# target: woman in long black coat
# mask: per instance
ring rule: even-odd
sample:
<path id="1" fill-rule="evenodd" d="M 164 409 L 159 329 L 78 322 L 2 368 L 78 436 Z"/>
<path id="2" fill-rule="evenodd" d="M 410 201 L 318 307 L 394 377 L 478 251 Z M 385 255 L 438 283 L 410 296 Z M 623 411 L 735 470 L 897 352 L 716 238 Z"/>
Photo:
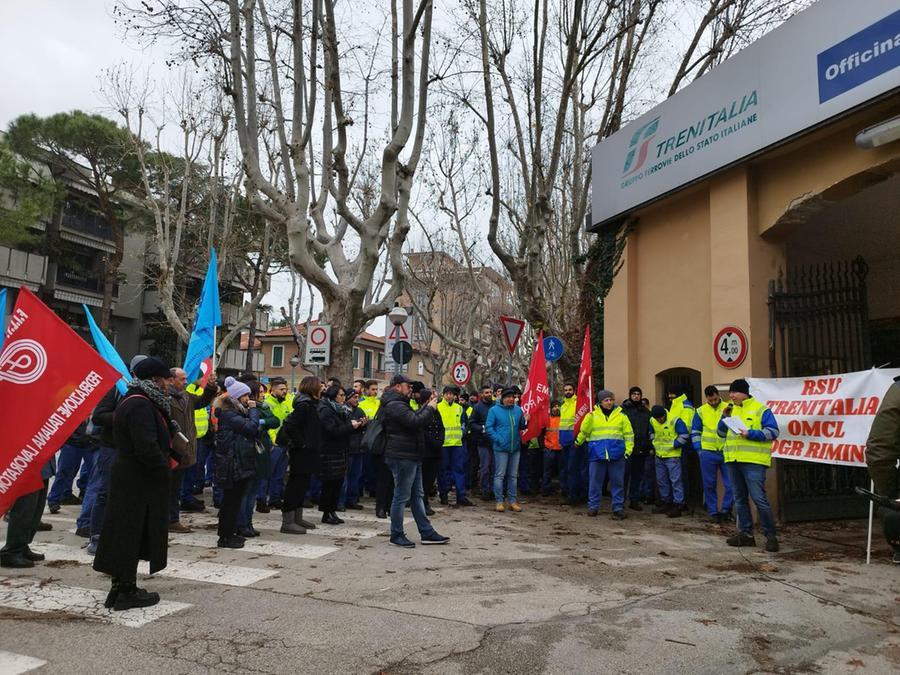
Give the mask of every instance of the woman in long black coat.
<path id="1" fill-rule="evenodd" d="M 104 605 L 116 611 L 153 605 L 159 602 L 159 595 L 137 588 L 136 583 L 138 560 L 149 560 L 151 574 L 167 567 L 167 556 L 169 511 L 168 506 L 172 453 L 170 408 L 166 385 L 170 369 L 157 358 L 147 358 L 134 367 L 135 379 L 130 383 L 127 394 L 116 407 L 113 418 L 114 436 L 118 453 L 111 470 L 105 517 L 93 566 L 95 570 L 111 575 L 112 587 Z"/>
<path id="2" fill-rule="evenodd" d="M 303 519 L 302 503 L 310 483 L 311 475 L 318 472 L 322 442 L 322 431 L 317 409 L 322 390 L 322 383 L 317 377 L 307 376 L 300 383 L 299 392 L 294 399 L 292 412 L 285 418 L 277 437 L 277 444 L 287 447 L 289 459 L 289 475 L 282 502 L 282 523 L 281 532 L 291 534 L 305 534 L 306 530 L 316 528 L 314 524 Z"/>
<path id="3" fill-rule="evenodd" d="M 347 471 L 350 435 L 363 424 L 360 420 L 351 420 L 344 406 L 345 392 L 340 385 L 332 385 L 325 392 L 318 405 L 318 413 L 322 429 L 322 444 L 318 475 L 322 482 L 322 489 L 319 501 L 319 509 L 322 513 L 322 522 L 328 524 L 341 524 L 345 522 L 337 516 L 336 511 L 342 483 Z"/>

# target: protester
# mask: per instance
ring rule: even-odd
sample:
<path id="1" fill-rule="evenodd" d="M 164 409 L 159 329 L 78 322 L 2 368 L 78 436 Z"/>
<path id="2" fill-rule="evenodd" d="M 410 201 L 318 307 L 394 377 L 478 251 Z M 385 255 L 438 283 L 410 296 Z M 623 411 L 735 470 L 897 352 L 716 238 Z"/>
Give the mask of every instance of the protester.
<path id="1" fill-rule="evenodd" d="M 95 455 L 94 451 L 98 440 L 87 432 L 87 421 L 83 421 L 60 448 L 56 474 L 46 498 L 49 510 L 52 514 L 59 512 L 61 505 L 81 505 L 86 494 L 86 488 L 89 481 Z M 76 475 L 78 476 L 77 484 L 81 497 L 73 495 L 73 485 Z M 89 528 L 83 528 L 75 534 L 89 538 Z"/>
<path id="2" fill-rule="evenodd" d="M 723 452 L 724 440 L 717 433 L 718 424 L 726 405 L 722 400 L 717 387 L 710 385 L 705 388 L 706 403 L 696 410 L 691 428 L 691 436 L 694 449 L 699 455 L 704 494 L 704 501 L 710 520 L 715 523 L 729 522 L 732 517 L 733 498 L 730 480 L 725 467 Z M 724 494 L 721 509 L 718 504 L 718 474 L 721 474 L 724 490 Z"/>
<path id="3" fill-rule="evenodd" d="M 564 498 L 571 504 L 576 504 L 581 501 L 586 491 L 586 480 L 582 482 L 581 469 L 581 459 L 586 457 L 584 450 L 576 450 L 574 428 L 575 416 L 578 405 L 574 383 L 566 383 L 563 388 L 563 400 L 560 412 L 560 429 L 559 433 L 560 443 L 562 447 L 560 459 L 562 465 L 560 471 L 560 487 Z"/>
<path id="4" fill-rule="evenodd" d="M 521 439 L 520 432 L 526 428 L 526 420 L 521 408 L 514 403 L 518 392 L 515 388 L 507 388 L 502 391 L 499 405 L 492 407 L 488 414 L 484 429 L 492 443 L 494 466 L 494 489 L 495 509 L 499 512 L 505 511 L 504 496 L 508 501 L 510 510 L 517 512 L 522 510 L 517 500 L 517 488 L 518 470 L 521 452 Z"/>
<path id="5" fill-rule="evenodd" d="M 900 378 L 897 378 L 885 394 L 873 422 L 866 445 L 866 462 L 876 493 L 889 499 L 900 499 L 900 468 L 897 463 L 900 458 Z M 886 509 L 882 508 L 882 524 L 885 535 L 893 550 L 893 562 L 900 565 L 900 511 Z"/>
<path id="6" fill-rule="evenodd" d="M 429 503 L 429 498 L 441 465 L 445 432 L 440 414 L 434 414 L 423 432 L 422 473 L 425 513 L 428 517 L 435 514 Z M 433 396 L 433 391 L 423 387 L 416 391 L 415 395 L 420 408 L 426 406 Z"/>
<path id="7" fill-rule="evenodd" d="M 463 432 L 466 422 L 465 412 L 460 404 L 454 400 L 460 388 L 452 386 L 445 386 L 442 393 L 442 399 L 437 405 L 437 410 L 441 418 L 444 430 L 444 438 L 438 482 L 441 504 L 445 505 L 449 503 L 448 495 L 451 487 L 455 487 L 456 494 L 455 507 L 473 506 L 472 502 L 466 498 L 466 490 L 465 471 L 466 455 L 463 445 Z"/>
<path id="8" fill-rule="evenodd" d="M 272 509 L 280 509 L 284 487 L 284 482 L 288 464 L 288 456 L 284 448 L 276 441 L 278 428 L 270 429 L 271 450 L 263 465 L 266 472 L 258 477 L 257 510 L 261 513 L 268 513 Z M 281 423 L 293 411 L 294 396 L 288 393 L 286 379 L 279 377 L 273 377 L 270 381 L 270 391 L 265 399 L 267 406 Z"/>
<path id="9" fill-rule="evenodd" d="M 729 393 L 732 403 L 724 409 L 718 427 L 718 435 L 725 439 L 724 459 L 729 471 L 734 497 L 739 533 L 727 540 L 729 546 L 755 546 L 752 517 L 748 499 L 752 499 L 756 507 L 761 527 L 766 538 L 765 551 L 777 552 L 779 548 L 773 512 L 765 491 L 766 470 L 771 464 L 771 443 L 780 435 L 776 419 L 770 410 L 751 396 L 748 382 L 744 379 L 736 379 L 730 384 Z M 733 416 L 743 428 L 737 433 L 729 427 L 726 421 Z"/>
<path id="10" fill-rule="evenodd" d="M 227 394 L 216 400 L 218 425 L 216 436 L 216 475 L 223 489 L 223 494 L 218 516 L 218 548 L 243 548 L 246 539 L 237 533 L 238 515 L 247 490 L 256 475 L 256 460 L 258 436 L 260 431 L 262 418 L 255 401 L 250 397 L 251 389 L 247 384 L 230 377 L 224 380 Z"/>
<path id="11" fill-rule="evenodd" d="M 656 458 L 656 473 L 659 502 L 651 511 L 655 514 L 664 514 L 673 518 L 682 516 L 685 498 L 681 457 L 683 448 L 689 441 L 689 431 L 683 420 L 658 404 L 651 409 L 651 436 Z"/>
<path id="12" fill-rule="evenodd" d="M 312 474 L 318 471 L 323 441 L 322 426 L 317 408 L 322 392 L 322 383 L 317 377 L 307 376 L 301 381 L 297 395 L 294 399 L 292 412 L 286 417 L 278 434 L 278 443 L 287 446 L 289 461 L 289 474 L 282 505 L 282 533 L 302 535 L 308 530 L 315 529 L 317 525 L 303 519 L 303 501 L 309 486 Z"/>
<path id="13" fill-rule="evenodd" d="M 36 562 L 44 561 L 45 555 L 29 549 L 39 528 L 47 497 L 48 481 L 52 477 L 56 467 L 56 457 L 52 457 L 41 469 L 43 485 L 39 490 L 20 496 L 8 511 L 8 519 L 6 543 L 0 551 L 0 567 L 13 568 L 32 568 Z"/>
<path id="14" fill-rule="evenodd" d="M 640 502 L 646 495 L 642 490 L 644 486 L 645 463 L 653 450 L 650 427 L 650 412 L 642 403 L 642 390 L 636 386 L 632 386 L 629 391 L 629 399 L 622 404 L 622 410 L 628 418 L 634 434 L 634 450 L 631 455 L 627 468 L 628 480 L 628 493 L 629 507 L 633 510 L 639 511 L 644 510 Z"/>
<path id="15" fill-rule="evenodd" d="M 319 510 L 322 514 L 322 523 L 333 525 L 343 524 L 343 520 L 336 514 L 342 483 L 347 472 L 350 435 L 366 423 L 357 419 L 351 420 L 344 406 L 345 400 L 345 390 L 339 385 L 332 385 L 326 389 L 318 404 L 318 413 L 321 424 L 322 440 L 318 474 L 322 483 L 322 489 L 319 501 Z"/>
<path id="16" fill-rule="evenodd" d="M 254 507 L 260 484 L 268 474 L 270 455 L 272 444 L 270 432 L 277 429 L 282 423 L 272 411 L 267 402 L 267 389 L 259 380 L 246 383 L 250 390 L 250 399 L 256 402 L 256 408 L 260 414 L 260 428 L 256 442 L 255 465 L 254 475 L 248 482 L 242 495 L 237 521 L 237 534 L 245 539 L 260 536 L 260 532 L 255 529 L 253 525 Z"/>
<path id="17" fill-rule="evenodd" d="M 422 474 L 423 431 L 436 413 L 436 400 L 432 396 L 428 403 L 415 411 L 410 406 L 411 381 L 400 373 L 391 378 L 390 387 L 381 397 L 381 405 L 383 409 L 386 439 L 385 448 L 385 462 L 391 472 L 394 486 L 391 508 L 390 543 L 405 548 L 414 548 L 415 544 L 406 537 L 404 529 L 404 510 L 406 503 L 410 502 L 410 507 L 423 544 L 445 544 L 450 540 L 435 531 L 425 513 Z"/>
<path id="18" fill-rule="evenodd" d="M 112 576 L 111 588 L 104 605 L 116 611 L 153 605 L 159 602 L 159 595 L 136 587 L 138 559 L 148 559 L 150 575 L 165 568 L 167 563 L 168 529 L 168 496 L 173 458 L 171 452 L 171 403 L 166 390 L 170 369 L 160 359 L 149 357 L 133 366 L 134 379 L 129 383 L 127 394 L 116 408 L 113 418 L 115 445 L 118 453 L 111 469 L 108 500 L 103 526 L 93 565 L 95 570 Z"/>
<path id="19" fill-rule="evenodd" d="M 699 479 L 700 475 L 699 459 L 690 442 L 681 449 L 681 476 L 685 498 L 685 504 L 690 506 L 692 514 L 694 508 L 700 501 L 701 492 Z M 669 403 L 669 417 L 681 419 L 690 433 L 692 427 L 695 411 L 693 404 L 687 397 L 688 390 L 686 386 L 681 384 L 672 384 L 667 389 L 667 396 Z"/>
<path id="20" fill-rule="evenodd" d="M 378 497 L 378 468 L 379 462 L 379 458 L 372 454 L 366 452 L 363 456 L 362 489 L 368 493 L 370 497 Z M 363 394 L 360 399 L 360 408 L 370 420 L 374 418 L 380 406 L 380 400 L 378 396 L 378 382 L 374 380 L 367 380 L 364 384 Z M 385 518 L 387 507 L 385 505 Z M 385 471 L 389 477 L 389 472 Z"/>
<path id="21" fill-rule="evenodd" d="M 356 390 L 356 384 L 365 385 L 360 379 L 354 382 L 354 389 L 347 398 L 345 403 L 349 410 L 348 416 L 351 421 L 356 420 L 360 422 L 355 431 L 349 435 L 348 462 L 347 472 L 342 485 L 338 511 L 342 505 L 345 509 L 356 510 L 364 509 L 359 502 L 362 492 L 362 478 L 365 455 L 362 450 L 361 443 L 365 425 L 368 421 L 368 418 L 363 410 L 359 407 L 360 395 Z"/>
<path id="22" fill-rule="evenodd" d="M 630 422 L 620 406 L 616 406 L 614 394 L 608 390 L 600 390 L 597 395 L 598 404 L 593 411 L 584 418 L 576 442 L 579 447 L 586 444 L 589 464 L 589 477 L 588 516 L 596 516 L 599 511 L 604 481 L 608 476 L 613 520 L 621 520 L 627 517 L 624 511 L 625 494 L 624 485 L 625 469 L 627 458 L 631 455 L 634 445 L 634 435 Z"/>
<path id="23" fill-rule="evenodd" d="M 559 477 L 561 470 L 561 453 L 562 447 L 559 439 L 561 404 L 557 399 L 551 403 L 550 410 L 549 424 L 544 433 L 543 444 L 543 465 L 542 492 L 544 496 L 549 496 L 553 493 L 552 486 L 552 480 L 554 473 Z"/>

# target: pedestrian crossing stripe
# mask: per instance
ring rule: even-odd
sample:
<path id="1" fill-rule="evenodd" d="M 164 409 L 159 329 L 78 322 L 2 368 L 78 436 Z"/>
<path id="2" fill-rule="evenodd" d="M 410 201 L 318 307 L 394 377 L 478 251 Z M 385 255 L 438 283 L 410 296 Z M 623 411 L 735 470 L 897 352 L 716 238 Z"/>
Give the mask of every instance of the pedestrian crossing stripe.
<path id="1" fill-rule="evenodd" d="M 129 609 L 118 613 L 103 607 L 108 592 L 42 581 L 36 582 L 27 577 L 0 577 L 0 607 L 40 613 L 61 613 L 77 615 L 91 620 L 134 628 L 138 628 L 158 619 L 192 607 L 192 604 L 163 600 L 150 607 Z"/>
<path id="2" fill-rule="evenodd" d="M 277 570 L 270 570 L 234 565 L 227 565 L 203 561 L 191 561 L 168 558 L 166 568 L 157 572 L 154 576 L 239 587 L 246 587 L 277 574 Z M 92 565 L 94 558 L 81 548 L 59 544 L 48 543 L 32 545 L 32 550 L 42 553 L 50 560 L 68 560 L 83 564 Z M 144 575 L 149 575 L 149 562 L 140 561 L 138 571 Z"/>
<path id="3" fill-rule="evenodd" d="M 316 559 L 337 551 L 336 547 L 307 544 L 296 544 L 280 541 L 260 541 L 253 539 L 248 539 L 241 550 L 253 553 L 303 559 Z M 170 534 L 174 544 L 209 548 L 217 548 L 218 535 L 194 532 L 183 534 Z"/>
<path id="4" fill-rule="evenodd" d="M 316 523 L 316 529 L 307 531 L 307 535 L 335 538 L 362 539 L 372 538 L 383 532 L 382 530 L 355 528 L 345 525 L 330 525 Z M 182 514 L 181 521 L 193 527 L 204 527 L 208 525 L 214 525 L 218 522 L 215 516 L 199 513 Z M 254 528 L 265 531 L 280 531 L 281 522 L 271 519 L 258 518 L 253 521 Z"/>
<path id="5" fill-rule="evenodd" d="M 46 665 L 47 661 L 40 659 L 28 656 L 0 650 L 0 672 L 4 675 L 17 675 L 31 671 Z"/>

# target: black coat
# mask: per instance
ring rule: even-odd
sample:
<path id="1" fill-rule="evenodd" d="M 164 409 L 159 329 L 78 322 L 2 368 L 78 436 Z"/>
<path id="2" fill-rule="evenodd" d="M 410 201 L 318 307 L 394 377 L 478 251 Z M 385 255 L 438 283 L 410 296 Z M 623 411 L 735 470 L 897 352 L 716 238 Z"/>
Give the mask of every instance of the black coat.
<path id="1" fill-rule="evenodd" d="M 327 399 L 323 398 L 318 402 L 318 413 L 321 424 L 322 442 L 318 475 L 322 481 L 342 479 L 347 471 L 347 459 L 349 451 L 350 437 L 354 431 L 350 421 L 343 413 L 336 410 Z"/>
<path id="2" fill-rule="evenodd" d="M 654 448 L 650 439 L 650 412 L 640 403 L 635 404 L 630 399 L 622 404 L 622 410 L 631 423 L 634 434 L 634 452 L 641 454 L 647 454 Z"/>
<path id="3" fill-rule="evenodd" d="M 410 399 L 403 396 L 393 389 L 389 389 L 381 396 L 381 406 L 384 411 L 384 422 L 386 433 L 385 457 L 390 458 L 422 461 L 424 447 L 423 431 L 429 424 L 435 415 L 434 409 L 430 406 L 425 406 L 416 411 L 412 410 L 409 403 Z"/>
<path id="4" fill-rule="evenodd" d="M 445 437 L 445 431 L 442 419 L 439 414 L 433 414 L 430 423 L 424 429 L 422 433 L 423 439 L 423 459 L 433 459 L 442 457 L 442 450 Z"/>
<path id="5" fill-rule="evenodd" d="M 302 394 L 295 397 L 292 411 L 285 419 L 279 432 L 278 441 L 279 445 L 286 445 L 289 453 L 291 472 L 296 471 L 300 473 L 311 474 L 318 472 L 322 443 L 322 426 L 317 410 L 317 401 Z"/>
<path id="6" fill-rule="evenodd" d="M 488 413 L 493 405 L 480 401 L 469 409 L 467 429 L 469 443 L 481 447 L 491 447 L 492 443 L 490 439 L 486 434 L 484 430 L 484 426 L 486 422 Z"/>
<path id="7" fill-rule="evenodd" d="M 170 442 L 169 419 L 138 389 L 130 389 L 127 396 L 117 405 L 113 422 L 115 446 L 119 451 L 111 470 L 107 506 L 99 544 L 93 566 L 95 570 L 117 577 L 127 577 L 134 573 L 138 560 L 149 560 L 151 574 L 166 567 L 168 538 L 170 469 L 169 470 Z"/>
<path id="8" fill-rule="evenodd" d="M 351 433 L 349 437 L 349 455 L 362 454 L 363 450 L 361 446 L 362 438 L 365 431 L 365 427 L 361 427 Z M 363 420 L 367 417 L 364 411 L 358 407 L 352 407 L 349 416 L 349 420 Z"/>
<path id="9" fill-rule="evenodd" d="M 93 412 L 91 420 L 94 425 L 101 428 L 100 436 L 102 445 L 106 447 L 115 448 L 113 415 L 118 404 L 122 399 L 117 387 L 113 387 L 104 396 L 100 401 Z"/>
<path id="10" fill-rule="evenodd" d="M 218 422 L 216 434 L 215 474 L 220 485 L 226 489 L 231 487 L 236 483 L 255 476 L 257 464 L 257 449 L 256 442 L 260 435 L 260 426 L 261 412 L 256 408 L 244 408 L 235 404 L 234 400 L 223 396 L 218 406 Z"/>

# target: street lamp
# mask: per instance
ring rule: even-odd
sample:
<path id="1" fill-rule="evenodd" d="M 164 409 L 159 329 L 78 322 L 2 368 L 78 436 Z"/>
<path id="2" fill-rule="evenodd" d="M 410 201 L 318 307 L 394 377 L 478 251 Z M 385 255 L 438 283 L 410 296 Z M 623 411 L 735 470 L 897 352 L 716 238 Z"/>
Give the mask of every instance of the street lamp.
<path id="1" fill-rule="evenodd" d="M 291 366 L 291 391 L 293 394 L 295 382 L 295 370 L 296 366 L 300 364 L 300 359 L 298 354 L 296 354 L 290 358 L 289 362 Z"/>
<path id="2" fill-rule="evenodd" d="M 388 316 L 389 319 L 394 326 L 401 326 L 408 320 L 408 312 L 396 302 L 395 306 L 389 311 Z M 399 361 L 395 359 L 394 362 L 395 370 L 395 374 L 399 374 L 401 371 L 401 365 Z"/>

